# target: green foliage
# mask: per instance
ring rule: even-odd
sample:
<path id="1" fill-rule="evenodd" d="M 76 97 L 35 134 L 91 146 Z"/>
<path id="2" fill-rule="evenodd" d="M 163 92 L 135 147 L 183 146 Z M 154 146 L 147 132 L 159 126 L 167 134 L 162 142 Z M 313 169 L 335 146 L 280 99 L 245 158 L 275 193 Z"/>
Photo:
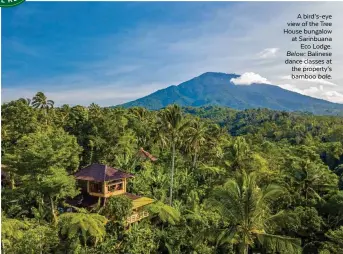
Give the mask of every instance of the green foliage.
<path id="1" fill-rule="evenodd" d="M 330 241 L 324 242 L 322 249 L 320 250 L 320 254 L 333 253 L 342 253 L 343 251 L 343 226 L 341 226 L 341 227 L 335 230 L 329 230 L 326 234 L 327 239 Z"/>
<path id="2" fill-rule="evenodd" d="M 57 199 L 57 200 L 62 199 L 66 197 L 73 197 L 77 195 L 79 191 L 76 191 L 76 184 L 75 179 L 67 174 L 66 175 L 65 169 L 61 168 L 57 168 L 51 167 L 46 171 L 46 174 L 39 183 L 39 190 L 48 195 Z"/>
<path id="3" fill-rule="evenodd" d="M 48 199 L 50 204 L 52 219 L 55 223 L 57 222 L 56 207 L 56 202 L 67 197 L 73 197 L 77 195 L 75 179 L 68 174 L 67 170 L 74 171 L 78 166 L 79 159 L 78 155 L 81 149 L 76 142 L 75 138 L 69 135 L 60 129 L 49 129 L 42 132 L 37 132 L 26 135 L 20 139 L 12 153 L 8 153 L 4 156 L 3 160 L 6 165 L 6 169 L 12 174 L 16 174 L 21 177 L 22 185 L 25 190 L 29 192 L 36 192 L 44 199 Z"/>
<path id="4" fill-rule="evenodd" d="M 215 189 L 213 193 L 213 198 L 208 201 L 210 206 L 218 210 L 222 217 L 229 222 L 229 227 L 225 229 L 220 237 L 218 244 L 220 245 L 228 241 L 238 245 L 239 253 L 248 253 L 249 246 L 253 246 L 257 239 L 266 248 L 283 253 L 293 253 L 300 248 L 298 240 L 287 237 L 275 235 L 268 233 L 268 223 L 274 220 L 277 220 L 281 211 L 277 214 L 271 214 L 270 204 L 284 194 L 284 190 L 278 186 L 274 185 L 269 185 L 263 190 L 258 187 L 256 183 L 256 177 L 254 173 L 246 174 L 244 171 L 239 175 L 237 180 L 229 180 L 222 186 Z"/>
<path id="5" fill-rule="evenodd" d="M 131 200 L 127 197 L 123 195 L 119 195 L 121 196 L 113 196 L 107 199 L 106 202 L 105 207 L 101 208 L 101 213 L 108 218 L 112 220 L 121 221 L 125 221 L 128 216 L 131 215 L 133 205 Z"/>
<path id="6" fill-rule="evenodd" d="M 47 97 L 42 92 L 38 92 L 33 98 L 31 103 L 34 108 L 47 109 L 52 108 L 54 106 L 54 102 L 51 100 L 47 100 Z"/>
<path id="7" fill-rule="evenodd" d="M 28 228 L 29 226 L 27 222 L 16 219 L 12 219 L 2 216 L 2 223 L 1 234 L 2 240 L 5 245 L 9 244 L 11 240 L 17 240 L 23 237 L 24 233 L 24 230 Z"/>
<path id="8" fill-rule="evenodd" d="M 59 243 L 57 232 L 54 228 L 47 224 L 39 224 L 35 221 L 22 221 L 15 219 L 11 219 L 2 217 L 2 241 L 3 251 L 6 253 L 50 253 L 54 251 L 56 247 Z"/>
<path id="9" fill-rule="evenodd" d="M 166 222 L 172 225 L 174 225 L 180 221 L 180 212 L 176 209 L 172 207 L 161 202 L 157 202 L 152 204 L 149 206 L 149 211 L 154 214 L 157 214 L 161 221 L 166 223 Z"/>
<path id="10" fill-rule="evenodd" d="M 27 134 L 40 130 L 40 126 L 38 113 L 31 107 L 25 103 L 20 100 L 12 101 L 8 103 L 1 106 L 2 115 L 1 142 L 2 153 L 7 152 L 7 150 L 12 150 L 14 144 L 22 137 Z"/>
<path id="11" fill-rule="evenodd" d="M 76 141 L 75 137 L 67 134 L 61 129 L 48 128 L 47 130 L 31 133 L 21 138 L 17 143 L 13 152 L 5 155 L 3 159 L 4 164 L 8 166 L 11 169 L 16 170 L 18 174 L 22 175 L 29 174 L 33 171 L 35 171 L 39 174 L 44 174 L 45 169 L 52 166 L 66 169 L 72 172 L 78 168 L 79 160 L 78 155 L 81 151 L 81 150 Z"/>
<path id="12" fill-rule="evenodd" d="M 123 240 L 121 244 L 121 248 L 119 252 L 120 253 L 144 254 L 155 253 L 157 249 L 156 240 L 156 234 L 153 229 L 152 227 L 147 224 L 138 224 L 140 225 L 135 224 L 126 232 Z"/>
<path id="13" fill-rule="evenodd" d="M 328 199 L 325 203 L 320 205 L 319 210 L 322 214 L 322 216 L 325 220 L 326 224 L 330 227 L 336 227 L 343 224 L 343 191 L 339 191 L 328 198 Z"/>
<path id="14" fill-rule="evenodd" d="M 89 242 L 96 245 L 99 242 L 103 241 L 106 234 L 105 226 L 108 220 L 105 217 L 98 214 L 90 213 L 91 214 L 83 213 L 65 213 L 59 216 L 59 224 L 58 224 L 61 235 L 67 238 L 69 242 L 80 241 L 84 246 Z"/>
<path id="15" fill-rule="evenodd" d="M 314 238 L 314 236 L 320 232 L 324 224 L 323 219 L 319 215 L 317 211 L 314 207 L 297 207 L 292 211 L 287 214 L 288 218 L 285 218 L 283 230 L 291 231 L 287 233 L 297 237 L 308 238 L 306 239 Z"/>
<path id="16" fill-rule="evenodd" d="M 180 146 L 184 130 L 189 126 L 189 122 L 184 119 L 182 113 L 181 108 L 177 105 L 171 105 L 165 109 L 159 114 L 158 127 L 157 126 L 159 135 L 158 136 L 160 140 L 162 147 L 167 146 L 171 148 L 172 157 L 171 160 L 171 174 L 170 187 L 169 204 L 172 205 L 173 195 L 175 163 L 176 146 Z"/>
<path id="17" fill-rule="evenodd" d="M 24 233 L 26 237 L 22 237 L 15 245 L 14 249 L 14 253 L 49 253 L 54 252 L 59 243 L 59 240 L 57 232 L 54 228 L 48 225 L 38 225 L 31 228 Z"/>
<path id="18" fill-rule="evenodd" d="M 263 253 L 297 253 L 301 247 L 304 254 L 311 253 L 342 253 L 341 232 L 343 224 L 343 198 L 342 194 L 343 178 L 343 143 L 342 134 L 343 118 L 257 109 L 252 109 L 241 111 L 214 106 L 198 108 L 171 106 L 159 111 L 151 111 L 141 108 L 103 108 L 93 104 L 88 107 L 64 105 L 60 107 L 53 107 L 46 97 L 38 94 L 34 100 L 20 99 L 2 105 L 2 210 L 3 214 L 2 243 L 5 253 L 189 253 L 193 254 L 258 252 Z M 123 196 L 111 197 L 97 213 L 90 209 L 75 209 L 76 213 L 63 213 L 67 200 L 78 194 L 73 174 L 77 169 L 95 162 L 121 168 L 136 175 L 128 183 L 127 190 L 133 194 L 154 198 L 156 202 L 147 207 L 150 213 L 148 218 L 128 226 L 123 221 L 132 211 L 132 202 Z M 154 161 L 136 156 L 141 146 L 159 159 Z"/>

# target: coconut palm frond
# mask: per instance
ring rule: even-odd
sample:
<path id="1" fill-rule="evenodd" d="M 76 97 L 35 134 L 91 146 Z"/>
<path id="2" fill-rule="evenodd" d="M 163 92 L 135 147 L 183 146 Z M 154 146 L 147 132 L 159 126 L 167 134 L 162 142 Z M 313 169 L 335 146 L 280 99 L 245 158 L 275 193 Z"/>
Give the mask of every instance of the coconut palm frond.
<path id="1" fill-rule="evenodd" d="M 278 235 L 275 235 L 264 233 L 260 234 L 257 234 L 257 238 L 260 243 L 266 248 L 274 252 L 278 252 L 282 254 L 295 253 L 293 254 L 301 253 L 301 240 L 299 239 L 282 236 Z"/>

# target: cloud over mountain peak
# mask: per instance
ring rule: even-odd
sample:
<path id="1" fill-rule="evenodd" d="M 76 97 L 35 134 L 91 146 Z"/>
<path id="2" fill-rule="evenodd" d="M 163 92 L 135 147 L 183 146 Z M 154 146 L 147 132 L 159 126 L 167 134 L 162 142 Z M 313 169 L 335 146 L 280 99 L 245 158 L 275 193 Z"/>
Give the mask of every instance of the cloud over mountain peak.
<path id="1" fill-rule="evenodd" d="M 252 72 L 246 72 L 239 77 L 237 78 L 233 78 L 230 80 L 233 84 L 238 85 L 242 85 L 261 84 L 271 84 L 270 81 L 256 73 Z"/>

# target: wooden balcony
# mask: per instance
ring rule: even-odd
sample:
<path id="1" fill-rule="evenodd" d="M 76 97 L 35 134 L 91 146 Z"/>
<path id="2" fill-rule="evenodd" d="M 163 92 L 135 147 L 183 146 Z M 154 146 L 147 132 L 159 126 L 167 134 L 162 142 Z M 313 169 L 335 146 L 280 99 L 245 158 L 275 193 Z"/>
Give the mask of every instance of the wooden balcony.
<path id="1" fill-rule="evenodd" d="M 127 218 L 126 222 L 129 224 L 139 221 L 144 218 L 148 217 L 149 215 L 150 214 L 146 211 L 142 211 L 140 212 L 136 212 L 132 214 L 132 215 Z"/>
<path id="2" fill-rule="evenodd" d="M 118 179 L 120 180 L 116 180 L 107 182 L 96 182 L 88 181 L 87 184 L 87 191 L 91 196 L 107 198 L 112 196 L 119 195 L 126 193 L 126 186 L 127 184 L 126 179 Z"/>

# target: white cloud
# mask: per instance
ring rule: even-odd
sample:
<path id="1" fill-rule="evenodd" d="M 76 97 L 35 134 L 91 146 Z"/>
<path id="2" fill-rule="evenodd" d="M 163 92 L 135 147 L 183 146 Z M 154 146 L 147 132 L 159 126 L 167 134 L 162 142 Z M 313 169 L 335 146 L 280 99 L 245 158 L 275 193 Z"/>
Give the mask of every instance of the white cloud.
<path id="1" fill-rule="evenodd" d="M 280 87 L 287 90 L 295 92 L 302 94 L 303 94 L 303 91 L 300 89 L 299 89 L 293 85 L 289 84 L 283 84 L 278 86 Z"/>
<path id="2" fill-rule="evenodd" d="M 281 49 L 277 48 L 267 48 L 263 50 L 256 55 L 260 58 L 264 58 L 262 59 L 268 58 L 275 57 L 277 52 Z"/>
<path id="3" fill-rule="evenodd" d="M 336 91 L 327 91 L 329 92 L 325 92 L 323 98 L 324 96 L 324 99 L 334 102 L 338 103 L 342 103 L 343 105 L 343 94 Z"/>
<path id="4" fill-rule="evenodd" d="M 232 78 L 230 81 L 236 85 L 250 85 L 255 83 L 270 84 L 271 84 L 267 79 L 263 77 L 258 74 L 251 72 L 246 72 L 239 77 L 237 78 Z"/>
<path id="5" fill-rule="evenodd" d="M 289 84 L 278 85 L 281 87 L 281 88 L 295 92 L 312 97 L 327 100 L 333 102 L 339 103 L 343 103 L 343 94 L 336 91 L 325 91 L 324 87 L 321 85 L 318 87 L 311 87 L 304 89 L 297 88 L 295 85 Z"/>
<path id="6" fill-rule="evenodd" d="M 317 79 L 319 78 L 315 79 L 305 79 L 305 81 L 315 83 L 326 85 L 331 86 L 337 86 L 337 84 L 321 79 Z"/>
<path id="7" fill-rule="evenodd" d="M 319 79 L 318 78 L 314 79 L 308 79 L 294 80 L 297 81 L 301 81 L 299 82 L 303 81 L 315 83 L 329 86 L 336 86 L 334 87 L 338 86 L 338 85 L 329 81 L 323 79 Z M 292 80 L 292 79 L 291 75 L 286 75 L 288 76 L 282 76 L 281 79 L 286 80 Z"/>

